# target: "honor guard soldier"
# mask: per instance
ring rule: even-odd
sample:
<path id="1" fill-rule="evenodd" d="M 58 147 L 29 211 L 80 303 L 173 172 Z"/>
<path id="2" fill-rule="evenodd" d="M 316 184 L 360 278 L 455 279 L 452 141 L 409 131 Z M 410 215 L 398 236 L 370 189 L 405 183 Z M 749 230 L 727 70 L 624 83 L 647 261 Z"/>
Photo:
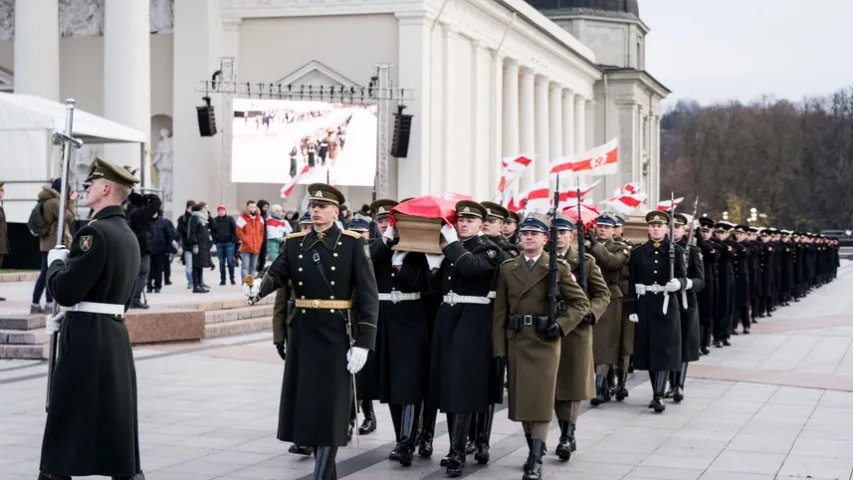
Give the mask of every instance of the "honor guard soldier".
<path id="1" fill-rule="evenodd" d="M 747 243 L 749 229 L 748 225 L 741 224 L 735 226 L 733 230 L 735 239 L 733 247 L 737 252 L 735 267 L 735 306 L 731 322 L 731 331 L 733 335 L 738 335 L 737 328 L 738 322 L 742 325 L 744 335 L 750 333 L 751 321 L 749 311 L 751 300 L 750 267 L 751 260 L 750 257 L 751 251 Z"/>
<path id="2" fill-rule="evenodd" d="M 508 214 L 501 229 L 503 236 L 512 244 L 517 244 L 517 230 L 520 219 L 518 213 L 512 211 L 508 211 Z"/>
<path id="3" fill-rule="evenodd" d="M 653 400 L 649 405 L 657 414 L 666 410 L 663 400 L 668 372 L 679 370 L 681 362 L 681 332 L 679 300 L 676 294 L 687 286 L 683 261 L 684 251 L 679 245 L 673 245 L 667 237 L 670 217 L 666 212 L 656 210 L 648 213 L 645 218 L 648 224 L 649 240 L 633 249 L 630 262 L 629 295 L 638 299 L 630 304 L 629 319 L 637 324 L 635 332 L 634 365 L 637 370 L 648 370 L 653 389 Z"/>
<path id="4" fill-rule="evenodd" d="M 450 453 L 441 462 L 451 476 L 461 476 L 465 465 L 466 441 L 472 416 L 476 414 L 489 414 L 487 429 L 491 428 L 491 418 L 495 403 L 502 403 L 504 370 L 499 361 L 492 359 L 491 324 L 491 300 L 489 296 L 502 254 L 499 248 L 479 234 L 486 209 L 477 202 L 463 200 L 456 203 L 456 229 L 451 225 L 444 225 L 441 230 L 443 254 L 426 254 L 429 265 L 434 272 L 430 278 L 430 289 L 440 295 L 443 301 L 437 313 L 432 345 L 428 407 L 438 408 L 447 414 L 450 433 Z M 478 462 L 487 462 L 489 458 L 479 455 Z"/>
<path id="5" fill-rule="evenodd" d="M 711 342 L 711 336 L 714 326 L 714 319 L 718 292 L 717 265 L 720 254 L 719 246 L 713 238 L 714 220 L 708 217 L 702 217 L 698 220 L 700 227 L 696 234 L 697 244 L 702 253 L 705 282 L 704 288 L 698 294 L 697 299 L 700 321 L 700 351 L 704 356 L 710 353 L 709 347 Z"/>
<path id="6" fill-rule="evenodd" d="M 537 480 L 542 478 L 542 457 L 556 393 L 558 368 L 560 364 L 563 337 L 578 328 L 590 311 L 589 301 L 571 273 L 569 264 L 564 260 L 558 259 L 556 278 L 551 277 L 549 255 L 543 251 L 548 238 L 549 229 L 547 217 L 535 214 L 525 218 L 520 227 L 520 244 L 524 255 L 502 262 L 498 276 L 492 326 L 492 343 L 493 355 L 508 365 L 508 416 L 510 420 L 522 422 L 529 445 L 529 455 L 524 467 L 523 480 Z M 549 294 L 557 295 L 559 302 L 553 317 L 549 312 Z M 549 279 L 555 283 L 556 289 L 552 292 L 549 286 Z"/>
<path id="7" fill-rule="evenodd" d="M 580 325 L 568 332 L 563 338 L 557 380 L 555 403 L 555 410 L 561 432 L 556 454 L 562 461 L 568 461 L 576 448 L 575 431 L 580 412 L 581 402 L 593 398 L 595 394 L 593 351 L 593 325 L 605 312 L 611 299 L 610 291 L 592 254 L 586 253 L 582 272 L 579 251 L 571 246 L 574 244 L 573 225 L 570 219 L 558 214 L 553 224 L 557 230 L 557 253 L 559 258 L 567 262 L 575 278 L 583 278 L 585 283 L 582 287 L 586 294 L 591 307 Z"/>
<path id="8" fill-rule="evenodd" d="M 370 218 L 362 215 L 356 214 L 352 218 L 347 226 L 347 230 L 358 233 L 366 240 L 368 240 L 370 233 Z"/>
<path id="9" fill-rule="evenodd" d="M 679 299 L 681 330 L 681 363 L 680 368 L 670 373 L 670 390 L 665 394 L 665 398 L 672 398 L 675 403 L 680 403 L 684 397 L 683 392 L 689 363 L 700 359 L 700 322 L 697 301 L 697 293 L 703 291 L 705 284 L 705 277 L 703 261 L 701 250 L 696 246 L 688 243 L 687 230 L 691 224 L 691 219 L 685 214 L 677 213 L 673 216 L 674 224 L 674 241 L 686 252 L 683 258 L 686 268 L 686 286 Z"/>
<path id="10" fill-rule="evenodd" d="M 51 390 L 42 447 L 39 480 L 63 480 L 79 476 L 105 476 L 117 480 L 142 480 L 138 438 L 137 387 L 133 354 L 124 315 L 132 295 L 141 259 L 138 242 L 127 221 L 121 204 L 138 181 L 127 170 L 96 157 L 88 179 L 86 204 L 94 213 L 93 219 L 75 234 L 69 249 L 57 247 L 48 253 L 47 285 L 55 301 L 68 310 L 47 318 L 47 331 L 59 334 L 58 359 L 51 381 Z"/>
<path id="11" fill-rule="evenodd" d="M 735 265 L 737 252 L 733 245 L 734 242 L 730 239 L 731 231 L 734 225 L 726 221 L 720 221 L 715 224 L 715 237 L 719 245 L 720 257 L 717 268 L 718 278 L 718 292 L 713 334 L 715 347 L 731 346 L 730 339 L 731 318 L 734 310 L 735 298 Z"/>
<path id="12" fill-rule="evenodd" d="M 302 233 L 310 233 L 313 229 L 313 223 L 311 218 L 311 214 L 310 210 L 305 212 L 299 222 Z"/>
<path id="13" fill-rule="evenodd" d="M 631 360 L 633 353 L 635 324 L 628 319 L 628 308 L 626 304 L 635 300 L 628 296 L 628 283 L 629 267 L 627 262 L 622 268 L 619 280 L 619 287 L 622 293 L 622 317 L 620 333 L 619 358 L 615 373 L 617 383 L 615 393 L 617 401 L 622 401 L 630 395 L 627 387 L 627 374 L 633 372 L 633 366 Z M 613 216 L 617 223 L 613 230 L 613 237 L 614 241 L 625 246 L 629 252 L 633 249 L 634 243 L 631 239 L 624 237 L 624 230 L 625 220 L 620 216 Z"/>
<path id="14" fill-rule="evenodd" d="M 335 460 L 337 448 L 347 444 L 347 426 L 353 402 L 353 375 L 361 370 L 375 344 L 378 304 L 377 287 L 367 243 L 358 233 L 342 231 L 335 222 L 345 195 L 330 185 L 316 183 L 308 186 L 309 200 L 313 229 L 310 233 L 295 233 L 287 237 L 282 252 L 270 266 L 261 280 L 244 284 L 244 291 L 252 304 L 291 281 L 294 290 L 295 308 L 286 349 L 288 360 L 285 365 L 277 439 L 316 447 L 314 478 L 326 480 L 336 477 Z"/>
<path id="15" fill-rule="evenodd" d="M 390 211 L 398 202 L 388 199 L 379 199 L 370 204 L 370 210 L 376 213 L 376 221 L 382 236 L 369 244 L 378 287 L 380 305 L 376 355 L 380 402 L 388 404 L 393 422 L 397 444 L 388 459 L 399 461 L 403 466 L 411 466 L 414 454 L 418 423 L 425 394 L 429 358 L 426 310 L 422 302 L 423 293 L 428 292 L 427 275 L 429 269 L 424 253 L 397 251 L 392 250 L 399 242 L 395 227 L 389 225 L 388 218 Z"/>
<path id="16" fill-rule="evenodd" d="M 508 218 L 510 213 L 505 207 L 493 202 L 485 201 L 480 204 L 486 208 L 487 215 L 484 220 L 482 229 L 485 235 L 496 245 L 503 251 L 507 258 L 519 256 L 520 251 L 517 245 L 509 241 L 503 234 L 503 228 Z"/>
<path id="17" fill-rule="evenodd" d="M 622 292 L 620 286 L 623 268 L 627 265 L 630 257 L 630 250 L 624 245 L 613 241 L 613 230 L 618 224 L 612 216 L 606 214 L 598 217 L 594 231 L 589 231 L 590 250 L 610 289 L 611 299 L 606 311 L 596 321 L 593 332 L 596 395 L 591 401 L 591 405 L 596 406 L 609 401 L 611 384 L 607 381 L 608 371 L 619 362 L 620 333 L 622 321 Z M 624 366 L 619 373 L 624 372 Z"/>

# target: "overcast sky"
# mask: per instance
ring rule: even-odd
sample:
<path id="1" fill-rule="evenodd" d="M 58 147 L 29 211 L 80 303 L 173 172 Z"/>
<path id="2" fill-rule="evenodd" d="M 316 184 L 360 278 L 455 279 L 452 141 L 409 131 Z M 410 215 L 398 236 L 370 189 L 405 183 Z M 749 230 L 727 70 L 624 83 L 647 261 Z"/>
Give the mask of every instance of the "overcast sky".
<path id="1" fill-rule="evenodd" d="M 652 31 L 647 38 L 646 55 L 646 70 L 673 91 L 668 103 L 681 98 L 694 98 L 703 104 L 734 99 L 748 101 L 763 94 L 796 100 L 808 95 L 823 95 L 853 84 L 853 0 L 640 0 L 640 16 Z"/>

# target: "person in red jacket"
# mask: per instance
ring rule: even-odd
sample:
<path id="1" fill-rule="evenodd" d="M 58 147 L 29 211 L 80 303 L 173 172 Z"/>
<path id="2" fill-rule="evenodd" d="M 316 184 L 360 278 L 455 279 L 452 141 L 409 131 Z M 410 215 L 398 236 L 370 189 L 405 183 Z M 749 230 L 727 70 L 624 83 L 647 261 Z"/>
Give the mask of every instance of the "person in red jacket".
<path id="1" fill-rule="evenodd" d="M 259 255 L 265 234 L 265 224 L 260 212 L 254 201 L 248 201 L 246 207 L 243 212 L 237 220 L 237 235 L 241 243 L 240 249 L 241 257 L 241 277 L 244 281 L 248 274 L 254 274 L 258 261 Z"/>

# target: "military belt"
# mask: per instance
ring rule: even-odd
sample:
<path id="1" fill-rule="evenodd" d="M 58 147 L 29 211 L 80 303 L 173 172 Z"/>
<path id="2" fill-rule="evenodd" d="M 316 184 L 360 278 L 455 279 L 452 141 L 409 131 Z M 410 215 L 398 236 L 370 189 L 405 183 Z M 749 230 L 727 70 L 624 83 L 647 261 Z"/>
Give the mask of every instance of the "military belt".
<path id="1" fill-rule="evenodd" d="M 487 298 L 491 299 L 495 299 L 496 297 L 496 291 L 489 291 L 487 297 Z"/>
<path id="2" fill-rule="evenodd" d="M 72 312 L 99 314 L 123 316 L 125 312 L 125 305 L 92 302 L 81 302 L 68 308 L 67 311 Z"/>
<path id="3" fill-rule="evenodd" d="M 654 285 L 645 285 L 645 293 L 647 294 L 652 293 L 650 294 L 655 294 L 666 293 L 666 289 L 664 285 L 652 284 Z"/>
<path id="4" fill-rule="evenodd" d="M 295 299 L 295 305 L 297 308 L 318 309 L 348 309 L 352 308 L 352 300 L 332 300 L 310 299 Z"/>
<path id="5" fill-rule="evenodd" d="M 421 293 L 417 292 L 411 293 L 406 293 L 398 291 L 393 291 L 389 293 L 379 293 L 377 298 L 381 301 L 389 301 L 393 303 L 397 303 L 401 301 L 406 301 L 419 300 L 421 297 Z"/>
<path id="6" fill-rule="evenodd" d="M 486 296 L 475 296 L 459 295 L 455 293 L 451 292 L 448 294 L 443 296 L 443 302 L 450 305 L 461 304 L 474 304 L 487 305 L 491 303 L 491 299 Z"/>

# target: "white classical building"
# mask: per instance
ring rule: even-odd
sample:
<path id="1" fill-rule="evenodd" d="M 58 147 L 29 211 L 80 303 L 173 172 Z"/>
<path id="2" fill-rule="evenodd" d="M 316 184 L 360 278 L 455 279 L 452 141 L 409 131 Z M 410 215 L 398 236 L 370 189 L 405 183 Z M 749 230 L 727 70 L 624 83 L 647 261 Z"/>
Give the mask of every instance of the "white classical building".
<path id="1" fill-rule="evenodd" d="M 168 210 L 180 212 L 186 198 L 226 204 L 232 212 L 249 199 L 279 202 L 279 184 L 233 184 L 230 175 L 230 103 L 212 94 L 220 135 L 200 137 L 195 107 L 202 104 L 199 82 L 210 79 L 223 57 L 235 59 L 237 81 L 257 84 L 368 85 L 376 64 L 392 64 L 392 84 L 413 91 L 405 112 L 414 115 L 408 158 L 389 161 L 389 195 L 398 198 L 447 191 L 469 194 L 480 200 L 493 199 L 500 172 L 500 158 L 536 152 L 535 165 L 521 181 L 521 188 L 547 176 L 547 162 L 619 137 L 619 174 L 606 177 L 596 193 L 598 201 L 624 182 L 639 181 L 650 194 L 649 203 L 658 201 L 660 101 L 670 92 L 644 70 L 644 38 L 650 29 L 639 19 L 637 0 L 267 0 L 0 0 L 0 90 L 32 94 L 59 101 L 73 96 L 79 108 L 150 134 L 152 169 L 168 169 L 160 178 L 172 178 Z M 96 151 L 115 163 L 134 165 L 140 163 L 137 145 L 108 145 Z M 355 209 L 370 199 L 370 187 L 343 187 Z M 296 193 L 287 203 L 296 206 L 302 194 Z M 168 144 L 159 145 L 165 128 Z M 80 155 L 90 159 L 95 150 Z"/>

